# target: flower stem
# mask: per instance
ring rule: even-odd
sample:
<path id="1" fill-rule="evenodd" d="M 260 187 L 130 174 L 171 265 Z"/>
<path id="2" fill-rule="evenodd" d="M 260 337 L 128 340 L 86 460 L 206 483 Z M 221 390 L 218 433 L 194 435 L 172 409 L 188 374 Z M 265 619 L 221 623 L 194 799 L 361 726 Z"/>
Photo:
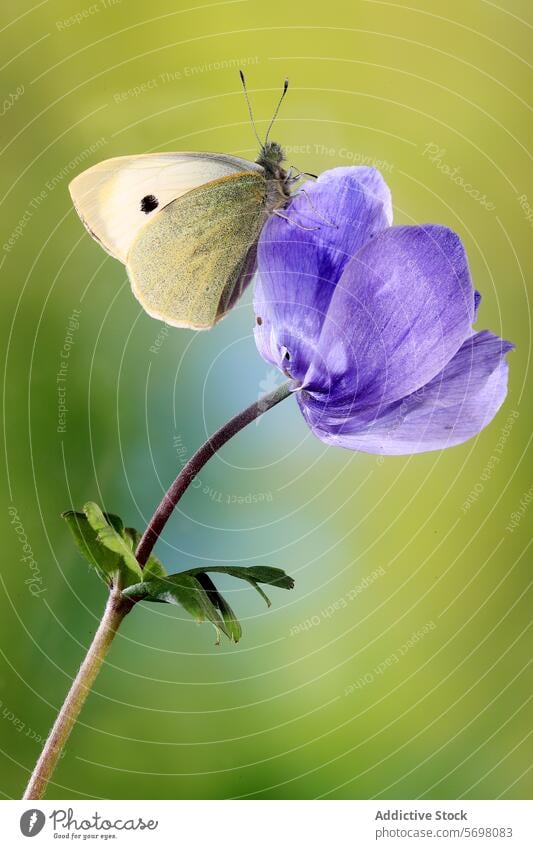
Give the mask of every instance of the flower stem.
<path id="1" fill-rule="evenodd" d="M 145 565 L 152 550 L 165 525 L 177 504 L 188 487 L 209 459 L 228 441 L 241 430 L 265 412 L 273 407 L 291 394 L 291 381 L 287 381 L 249 406 L 230 420 L 202 445 L 185 465 L 163 497 L 139 543 L 136 552 L 136 557 L 141 566 Z"/>
<path id="2" fill-rule="evenodd" d="M 122 596 L 121 589 L 118 585 L 111 590 L 104 614 L 89 649 L 57 717 L 24 793 L 23 799 L 41 799 L 90 690 L 95 680 L 122 620 L 136 603 Z M 290 382 L 286 382 L 254 403 L 231 419 L 201 446 L 183 468 L 170 487 L 153 515 L 147 528 L 138 545 L 136 556 L 140 565 L 144 566 L 160 534 L 176 505 L 190 484 L 205 464 L 222 446 L 247 425 L 291 394 Z"/>
<path id="3" fill-rule="evenodd" d="M 110 592 L 104 614 L 90 646 L 57 717 L 33 772 L 23 797 L 25 799 L 39 799 L 43 797 L 48 783 L 90 690 L 95 680 L 122 620 L 134 605 L 121 595 L 119 587 Z"/>

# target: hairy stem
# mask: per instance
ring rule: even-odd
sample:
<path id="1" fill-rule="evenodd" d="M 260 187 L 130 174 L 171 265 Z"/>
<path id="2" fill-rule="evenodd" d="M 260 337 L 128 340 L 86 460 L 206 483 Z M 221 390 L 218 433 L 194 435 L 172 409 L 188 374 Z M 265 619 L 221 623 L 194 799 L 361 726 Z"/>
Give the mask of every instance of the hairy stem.
<path id="1" fill-rule="evenodd" d="M 100 669 L 117 631 L 125 615 L 131 610 L 133 603 L 122 597 L 120 589 L 116 588 L 110 592 L 104 614 L 90 646 L 57 717 L 33 772 L 23 797 L 25 799 L 42 799 L 46 788 L 85 701 Z"/>
<path id="2" fill-rule="evenodd" d="M 183 468 L 163 497 L 139 543 L 136 552 L 136 557 L 141 566 L 145 565 L 152 550 L 165 525 L 177 504 L 188 487 L 208 460 L 228 441 L 241 430 L 265 412 L 273 407 L 291 394 L 291 382 L 288 381 L 263 397 L 235 416 L 222 427 L 200 447 Z"/>

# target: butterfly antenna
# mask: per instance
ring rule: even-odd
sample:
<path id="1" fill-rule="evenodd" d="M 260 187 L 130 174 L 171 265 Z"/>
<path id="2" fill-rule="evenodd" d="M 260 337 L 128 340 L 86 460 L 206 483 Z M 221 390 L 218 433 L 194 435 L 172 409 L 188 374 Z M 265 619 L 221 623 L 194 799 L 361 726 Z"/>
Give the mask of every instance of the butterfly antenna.
<path id="1" fill-rule="evenodd" d="M 246 101 L 253 130 L 260 147 L 264 146 L 258 134 L 256 127 L 252 109 L 249 98 L 246 85 L 245 77 L 243 71 L 239 69 L 239 72 L 243 88 Z"/>
<path id="2" fill-rule="evenodd" d="M 266 146 L 269 136 L 272 127 L 277 117 L 282 103 L 284 99 L 288 89 L 289 84 L 289 80 L 286 78 L 284 82 L 283 90 L 280 98 L 271 121 L 268 128 L 265 138 L 264 145 Z"/>

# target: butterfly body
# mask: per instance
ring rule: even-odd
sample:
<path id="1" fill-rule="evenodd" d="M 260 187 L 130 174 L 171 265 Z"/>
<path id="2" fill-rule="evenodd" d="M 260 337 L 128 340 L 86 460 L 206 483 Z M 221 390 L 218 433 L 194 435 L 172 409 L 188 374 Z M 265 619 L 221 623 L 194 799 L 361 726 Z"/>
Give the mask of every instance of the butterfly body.
<path id="1" fill-rule="evenodd" d="M 172 153 L 119 157 L 107 160 L 85 171 L 73 180 L 69 188 L 78 214 L 93 237 L 113 256 L 125 264 L 135 296 L 150 315 L 174 326 L 201 329 L 210 328 L 225 315 L 241 295 L 254 273 L 257 241 L 267 217 L 288 204 L 293 177 L 282 168 L 283 152 L 276 142 L 264 144 L 256 162 L 218 153 Z"/>

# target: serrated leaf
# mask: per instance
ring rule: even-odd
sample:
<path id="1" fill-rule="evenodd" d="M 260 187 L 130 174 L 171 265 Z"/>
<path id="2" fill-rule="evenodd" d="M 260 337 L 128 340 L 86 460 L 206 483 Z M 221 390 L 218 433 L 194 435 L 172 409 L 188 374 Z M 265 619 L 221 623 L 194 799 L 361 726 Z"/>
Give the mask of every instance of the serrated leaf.
<path id="1" fill-rule="evenodd" d="M 156 578 L 129 586 L 122 592 L 124 596 L 145 601 L 164 602 L 181 605 L 197 622 L 209 621 L 232 640 L 232 635 L 225 622 L 202 585 L 196 577 L 183 572 L 161 578 Z"/>
<path id="2" fill-rule="evenodd" d="M 106 584 L 111 584 L 112 576 L 119 571 L 120 563 L 120 558 L 116 553 L 112 552 L 98 541 L 97 534 L 89 522 L 85 514 L 74 511 L 65 511 L 60 515 L 65 519 L 77 546 L 83 556 L 95 569 L 100 577 Z M 106 521 L 114 527 L 116 531 L 120 533 L 123 527 L 121 518 L 113 514 L 104 514 Z"/>
<path id="3" fill-rule="evenodd" d="M 98 542 L 110 551 L 119 555 L 119 570 L 121 574 L 123 585 L 127 586 L 142 579 L 142 570 L 134 555 L 131 545 L 131 540 L 123 534 L 123 527 L 119 533 L 112 524 L 108 523 L 104 514 L 95 502 L 87 502 L 83 509 L 91 528 L 96 532 Z"/>
<path id="4" fill-rule="evenodd" d="M 265 601 L 267 606 L 271 607 L 271 601 L 258 583 L 262 583 L 286 589 L 292 589 L 294 586 L 294 580 L 281 569 L 274 567 L 264 566 L 244 567 L 222 566 L 210 566 L 208 567 L 196 567 L 186 572 L 188 574 L 197 576 L 205 572 L 228 574 L 233 577 L 246 581 L 251 584 Z"/>
<path id="5" fill-rule="evenodd" d="M 163 577 L 167 575 L 167 571 L 159 559 L 152 552 L 149 557 L 142 571 L 144 581 L 148 580 L 151 577 Z M 131 541 L 132 552 L 135 552 L 141 538 L 141 533 L 134 528 L 128 528 L 124 528 L 124 532 Z"/>

